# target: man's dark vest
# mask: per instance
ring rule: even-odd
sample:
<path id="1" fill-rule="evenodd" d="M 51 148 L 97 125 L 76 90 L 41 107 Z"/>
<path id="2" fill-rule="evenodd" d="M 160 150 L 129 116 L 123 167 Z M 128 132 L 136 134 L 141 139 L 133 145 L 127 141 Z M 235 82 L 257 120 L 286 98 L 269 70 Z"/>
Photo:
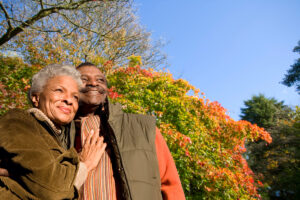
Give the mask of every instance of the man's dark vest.
<path id="1" fill-rule="evenodd" d="M 108 122 L 110 130 L 112 134 L 111 141 L 115 154 L 115 159 L 118 167 L 118 171 L 120 175 L 122 188 L 123 192 L 122 199 L 131 200 L 161 200 L 162 197 L 160 188 L 161 184 L 157 158 L 155 144 L 155 136 L 156 132 L 155 127 L 155 118 L 147 115 L 131 114 L 127 114 L 122 111 L 120 104 L 115 104 L 109 103 L 109 117 Z"/>

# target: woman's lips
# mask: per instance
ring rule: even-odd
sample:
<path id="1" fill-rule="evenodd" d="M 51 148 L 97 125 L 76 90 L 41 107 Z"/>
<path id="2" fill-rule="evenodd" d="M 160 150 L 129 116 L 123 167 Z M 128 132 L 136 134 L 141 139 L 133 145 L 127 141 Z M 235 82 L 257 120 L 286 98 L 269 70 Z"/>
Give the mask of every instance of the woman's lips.
<path id="1" fill-rule="evenodd" d="M 71 113 L 71 109 L 63 106 L 60 106 L 59 109 L 65 114 L 70 114 Z"/>

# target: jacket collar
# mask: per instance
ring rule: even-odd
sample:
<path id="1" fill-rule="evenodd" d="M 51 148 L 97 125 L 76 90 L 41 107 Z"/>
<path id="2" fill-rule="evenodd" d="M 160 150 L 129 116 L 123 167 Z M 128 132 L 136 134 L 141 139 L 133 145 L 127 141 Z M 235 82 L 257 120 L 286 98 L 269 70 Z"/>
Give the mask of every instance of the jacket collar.
<path id="1" fill-rule="evenodd" d="M 31 108 L 26 111 L 31 114 L 38 120 L 47 124 L 50 129 L 57 135 L 60 135 L 62 132 L 62 130 L 56 128 L 56 127 L 52 121 L 39 109 L 37 108 Z"/>

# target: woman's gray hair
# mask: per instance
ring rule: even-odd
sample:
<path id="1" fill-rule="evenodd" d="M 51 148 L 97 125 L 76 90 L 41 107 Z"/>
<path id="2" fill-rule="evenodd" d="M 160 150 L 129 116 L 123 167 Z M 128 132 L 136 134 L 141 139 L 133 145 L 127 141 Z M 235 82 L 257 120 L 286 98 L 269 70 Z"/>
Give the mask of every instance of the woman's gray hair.
<path id="1" fill-rule="evenodd" d="M 38 93 L 42 92 L 48 80 L 54 77 L 59 76 L 69 76 L 73 78 L 76 82 L 78 84 L 78 88 L 81 89 L 83 84 L 81 78 L 81 74 L 76 70 L 74 66 L 61 64 L 50 64 L 42 69 L 38 72 L 32 77 L 32 82 L 31 87 L 29 92 L 29 96 L 30 102 L 32 98 L 32 94 Z"/>

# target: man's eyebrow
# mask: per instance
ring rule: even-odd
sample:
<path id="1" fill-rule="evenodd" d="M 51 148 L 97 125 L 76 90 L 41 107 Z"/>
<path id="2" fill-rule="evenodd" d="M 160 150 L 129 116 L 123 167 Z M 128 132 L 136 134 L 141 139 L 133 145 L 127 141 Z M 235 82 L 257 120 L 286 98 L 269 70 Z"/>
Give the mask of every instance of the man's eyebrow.
<path id="1" fill-rule="evenodd" d="M 98 77 L 105 78 L 105 79 L 107 78 L 103 75 L 96 75 L 96 77 Z"/>

